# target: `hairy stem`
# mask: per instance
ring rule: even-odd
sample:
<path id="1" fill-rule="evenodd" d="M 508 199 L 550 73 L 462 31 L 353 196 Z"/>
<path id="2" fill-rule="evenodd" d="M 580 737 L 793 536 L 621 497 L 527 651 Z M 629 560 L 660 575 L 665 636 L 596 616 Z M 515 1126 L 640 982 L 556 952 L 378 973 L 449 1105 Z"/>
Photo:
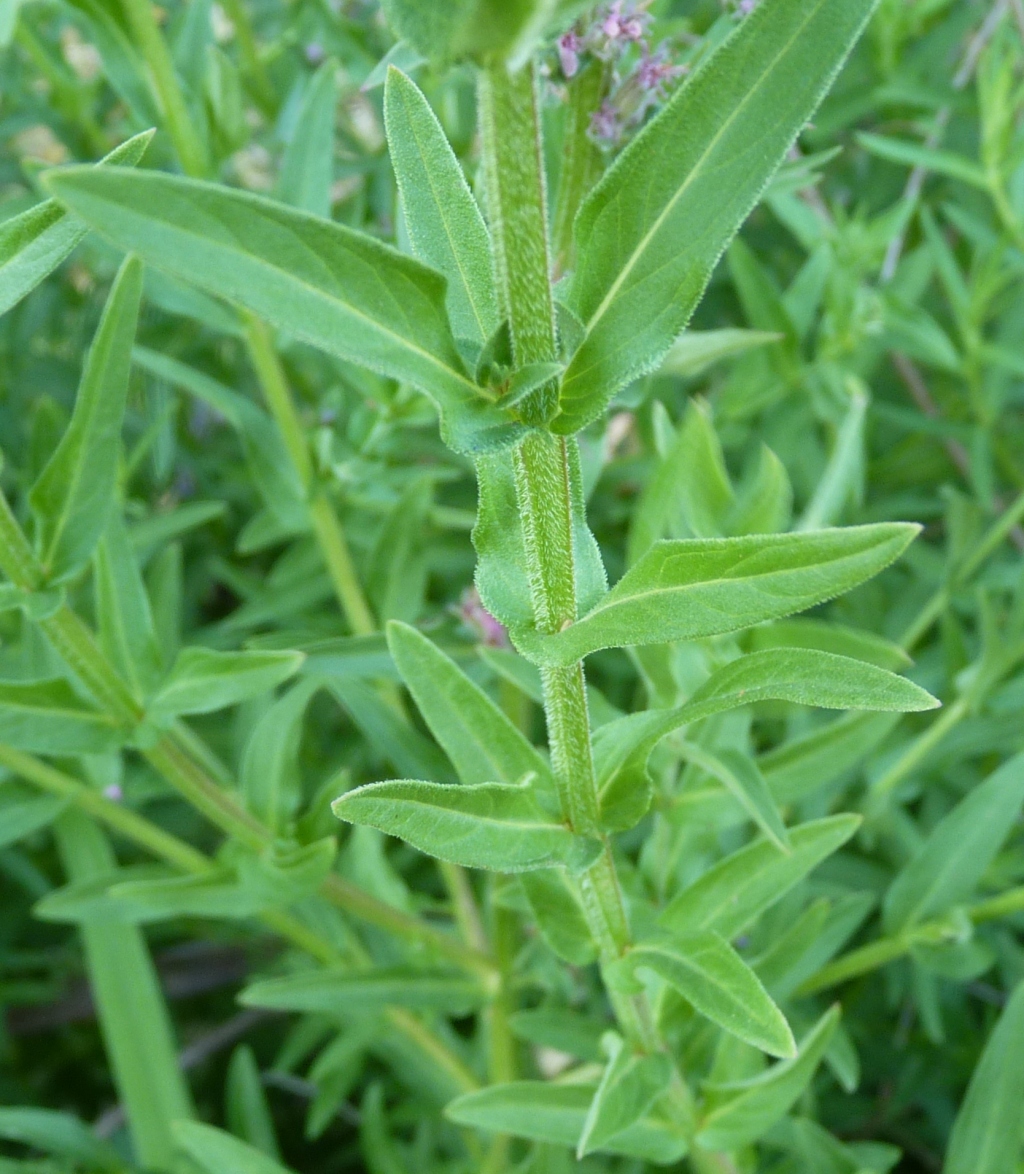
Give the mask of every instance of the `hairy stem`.
<path id="1" fill-rule="evenodd" d="M 535 77 L 531 66 L 511 74 L 499 63 L 481 75 L 480 102 L 487 200 L 504 309 L 508 315 L 514 360 L 517 366 L 554 359 L 557 348 L 548 246 L 546 195 Z M 549 744 L 565 820 L 576 833 L 603 840 L 602 856 L 579 880 L 583 906 L 603 964 L 615 962 L 630 945 L 629 925 L 610 845 L 600 828 L 597 789 L 582 661 L 564 668 L 545 669 L 542 675 Z M 555 633 L 577 619 L 569 445 L 576 443 L 539 429 L 523 440 L 514 453 L 514 472 L 523 526 L 535 623 L 540 632 Z M 660 1046 L 646 1001 L 609 991 L 620 1025 L 635 1046 L 650 1051 Z M 536 392 L 523 417 L 541 426 L 556 410 L 553 386 Z M 681 1097 L 689 1098 L 681 1081 Z"/>

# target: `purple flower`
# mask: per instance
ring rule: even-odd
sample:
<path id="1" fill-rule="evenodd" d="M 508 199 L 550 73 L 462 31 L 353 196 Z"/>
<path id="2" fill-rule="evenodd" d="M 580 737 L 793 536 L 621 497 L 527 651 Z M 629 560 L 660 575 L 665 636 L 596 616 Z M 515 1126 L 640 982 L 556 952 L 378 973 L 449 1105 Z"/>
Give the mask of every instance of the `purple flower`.
<path id="1" fill-rule="evenodd" d="M 508 648 L 510 645 L 505 627 L 483 606 L 476 588 L 472 586 L 464 592 L 460 600 L 459 614 L 463 622 L 477 633 L 481 642 L 487 646 L 498 648 Z"/>
<path id="2" fill-rule="evenodd" d="M 324 48 L 317 42 L 310 42 L 305 49 L 305 56 L 308 63 L 314 66 L 319 65 L 324 59 L 326 55 Z"/>
<path id="3" fill-rule="evenodd" d="M 613 145 L 619 140 L 620 129 L 617 110 L 611 101 L 606 99 L 598 110 L 591 117 L 590 132 L 593 138 L 606 145 Z"/>
<path id="4" fill-rule="evenodd" d="M 118 783 L 112 783 L 103 788 L 102 793 L 104 797 L 113 802 L 120 802 L 123 798 L 123 789 Z"/>
<path id="5" fill-rule="evenodd" d="M 646 24 L 650 17 L 640 13 L 631 5 L 628 12 L 624 13 L 622 0 L 615 0 L 601 21 L 600 28 L 606 38 L 611 42 L 631 43 L 640 41 L 643 37 Z"/>
<path id="6" fill-rule="evenodd" d="M 562 72 L 566 79 L 571 79 L 577 72 L 579 68 L 579 55 L 583 47 L 579 35 L 571 30 L 558 39 L 558 54 Z"/>

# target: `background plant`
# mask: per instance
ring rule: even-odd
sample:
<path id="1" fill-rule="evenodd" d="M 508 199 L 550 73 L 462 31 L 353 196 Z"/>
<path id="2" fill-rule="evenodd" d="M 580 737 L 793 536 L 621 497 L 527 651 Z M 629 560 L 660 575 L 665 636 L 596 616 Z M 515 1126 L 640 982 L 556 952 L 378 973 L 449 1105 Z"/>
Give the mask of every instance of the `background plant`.
<path id="1" fill-rule="evenodd" d="M 506 1170 L 886 1171 L 1013 1172 L 1021 1159 L 1020 762 L 1022 477 L 1018 306 L 1024 209 L 1019 131 L 1024 13 L 1016 1 L 567 4 L 215 5 L 210 4 L 0 3 L 4 178 L 1 242 L 0 766 L 3 999 L 8 1008 L 0 1131 L 11 1168 Z"/>

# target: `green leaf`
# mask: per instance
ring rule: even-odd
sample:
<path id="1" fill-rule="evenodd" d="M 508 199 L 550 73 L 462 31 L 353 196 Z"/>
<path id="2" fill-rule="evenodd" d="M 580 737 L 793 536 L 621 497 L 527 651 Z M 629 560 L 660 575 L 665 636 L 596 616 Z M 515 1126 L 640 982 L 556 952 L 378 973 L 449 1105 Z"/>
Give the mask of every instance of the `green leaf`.
<path id="1" fill-rule="evenodd" d="M 789 840 L 787 831 L 765 780 L 756 764 L 748 755 L 734 749 L 726 749 L 713 753 L 694 743 L 685 743 L 681 750 L 683 757 L 717 779 L 739 802 L 767 836 L 780 848 L 789 851 Z"/>
<path id="2" fill-rule="evenodd" d="M 770 700 L 841 709 L 875 709 L 901 712 L 933 708 L 938 703 L 920 687 L 874 665 L 809 649 L 782 648 L 752 653 L 720 667 L 681 707 L 631 714 L 607 723 L 594 732 L 593 745 L 603 824 L 608 830 L 626 830 L 643 817 L 650 800 L 650 781 L 646 766 L 652 750 L 664 737 L 683 726 L 744 705 Z M 843 769 L 891 728 L 856 727 L 846 736 L 846 727 L 809 736 L 808 744 L 769 756 L 770 768 L 784 780 L 772 786 L 800 789 L 805 777 L 822 776 L 830 762 Z M 835 747 L 836 736 L 843 735 L 843 745 Z"/>
<path id="3" fill-rule="evenodd" d="M 533 1141 L 551 1142 L 555 1146 L 577 1146 L 594 1096 L 594 1085 L 548 1083 L 542 1080 L 518 1080 L 506 1085 L 494 1085 L 460 1097 L 445 1108 L 445 1116 L 456 1123 L 495 1133 L 506 1133 Z M 678 1161 L 686 1154 L 688 1146 L 679 1129 L 668 1122 L 649 1116 L 604 1144 L 605 1151 L 636 1156 L 665 1166 Z"/>
<path id="4" fill-rule="evenodd" d="M 58 797 L 27 794 L 8 785 L 0 785 L 0 847 L 5 847 L 49 825 L 67 807 L 67 801 Z"/>
<path id="5" fill-rule="evenodd" d="M 115 1150 L 107 1143 L 101 1140 L 81 1121 L 67 1113 L 26 1106 L 0 1107 L 0 1138 L 30 1146 L 36 1149 L 81 1163 L 91 1169 L 109 1170 L 122 1168 L 123 1164 Z"/>
<path id="6" fill-rule="evenodd" d="M 585 616 L 564 630 L 548 637 L 524 628 L 512 633 L 521 653 L 542 664 L 567 665 L 599 649 L 703 638 L 746 628 L 815 606 L 871 578 L 900 555 L 918 531 L 910 524 L 890 523 L 808 533 L 657 542 Z"/>
<path id="7" fill-rule="evenodd" d="M 86 705 L 62 677 L 43 681 L 0 681 L 0 740 L 20 749 L 53 754 L 100 753 L 118 748 L 125 736 L 109 716 Z"/>
<path id="8" fill-rule="evenodd" d="M 556 430 L 573 433 L 597 417 L 617 390 L 660 362 L 689 319 L 721 253 L 748 214 L 780 162 L 822 98 L 874 7 L 874 0 L 763 0 L 624 150 L 580 208 L 575 227 L 579 264 L 568 293 L 568 303 L 587 331 L 563 379 Z"/>
<path id="9" fill-rule="evenodd" d="M 242 758 L 241 787 L 248 808 L 264 823 L 276 830 L 281 829 L 295 814 L 301 798 L 301 785 L 298 770 L 298 756 L 303 720 L 309 701 L 322 685 L 316 678 L 302 680 L 274 703 L 261 718 L 249 738 Z"/>
<path id="10" fill-rule="evenodd" d="M 659 918 L 662 926 L 674 935 L 712 930 L 729 940 L 748 927 L 759 915 L 782 897 L 819 864 L 849 840 L 861 824 L 860 816 L 843 814 L 805 823 L 790 829 L 790 849 L 787 853 L 768 840 L 756 841 L 720 861 L 674 897 Z"/>
<path id="11" fill-rule="evenodd" d="M 164 720 L 169 717 L 184 714 L 212 712 L 233 705 L 271 689 L 295 675 L 304 660 L 304 654 L 295 652 L 219 652 L 200 647 L 191 647 L 180 652 L 170 672 L 151 702 L 148 714 L 155 720 Z"/>
<path id="12" fill-rule="evenodd" d="M 447 306 L 454 334 L 482 347 L 498 325 L 499 316 L 489 233 L 460 166 L 430 105 L 413 81 L 392 65 L 387 72 L 384 102 L 386 132 L 409 235 L 417 256 L 448 279 Z"/>
<path id="13" fill-rule="evenodd" d="M 490 1087 L 458 1097 L 445 1108 L 445 1116 L 457 1124 L 499 1133 L 506 1133 L 536 1141 L 575 1148 L 579 1142 L 595 1091 L 594 1086 L 585 1084 L 555 1084 L 538 1081 L 519 1081 Z M 604 1144 L 603 1148 L 607 1151 L 641 1157 L 658 1164 L 670 1164 L 680 1160 L 687 1151 L 687 1143 L 678 1127 L 656 1118 L 646 1117 Z"/>
<path id="14" fill-rule="evenodd" d="M 788 1112 L 807 1086 L 839 1023 L 840 1009 L 835 1006 L 826 1012 L 811 1031 L 801 1042 L 798 1056 L 775 1065 L 756 1077 L 745 1081 L 705 1087 L 708 1094 L 706 1111 L 698 1127 L 697 1142 L 709 1150 L 735 1150 L 750 1144 L 760 1137 Z"/>
<path id="15" fill-rule="evenodd" d="M 531 911 L 543 938 L 559 957 L 577 966 L 587 965 L 597 958 L 597 949 L 587 924 L 585 911 L 564 870 L 554 868 L 523 872 L 519 879 Z"/>
<path id="16" fill-rule="evenodd" d="M 463 784 L 476 784 L 492 780 L 512 785 L 531 773 L 555 786 L 546 761 L 494 702 L 427 638 L 408 625 L 392 622 L 387 625 L 388 646 L 394 661 L 432 733 L 453 763 Z"/>
<path id="17" fill-rule="evenodd" d="M 231 1056 L 225 1081 L 225 1118 L 234 1134 L 272 1159 L 278 1160 L 280 1156 L 273 1120 L 264 1090 L 260 1071 L 252 1048 L 245 1043 L 235 1048 Z"/>
<path id="18" fill-rule="evenodd" d="M 205 1174 L 292 1174 L 288 1169 L 256 1148 L 238 1140 L 222 1130 L 192 1121 L 175 1121 L 171 1128 L 173 1136 L 179 1150 L 185 1153 Z"/>
<path id="19" fill-rule="evenodd" d="M 634 510 L 630 526 L 626 561 L 632 566 L 657 540 L 670 536 L 718 537 L 723 533 L 723 524 L 734 504 L 734 495 L 721 447 L 708 411 L 700 401 L 692 400 L 677 431 L 673 429 L 665 413 L 662 424 L 672 438 L 656 466 Z"/>
<path id="20" fill-rule="evenodd" d="M 896 877 L 886 894 L 883 905 L 883 924 L 887 934 L 897 934 L 928 916 L 941 913 L 970 896 L 1014 827 L 1024 800 L 1024 755 L 1019 754 L 1007 762 L 980 785 L 976 786 L 937 824 L 914 857 Z"/>
<path id="21" fill-rule="evenodd" d="M 772 1055 L 786 1058 L 796 1056 L 796 1045 L 786 1019 L 767 993 L 758 977 L 722 936 L 710 929 L 675 936 L 670 940 L 640 944 L 629 951 L 622 964 L 631 970 L 646 969 L 656 974 L 681 994 L 698 1012 L 738 1038 Z"/>
<path id="22" fill-rule="evenodd" d="M 337 62 L 330 58 L 323 62 L 309 81 L 295 119 L 293 133 L 282 158 L 277 187 L 277 196 L 286 203 L 320 217 L 329 218 L 331 211 L 331 188 L 334 178 L 334 133 L 337 103 Z"/>
<path id="23" fill-rule="evenodd" d="M 55 200 L 49 199 L 0 224 L 0 314 L 5 313 L 50 274 L 88 234 L 89 228 L 75 217 L 67 214 Z M 126 141 L 102 160 L 100 165 L 111 164 L 134 165 L 141 158 L 156 132 L 150 129 Z"/>
<path id="24" fill-rule="evenodd" d="M 600 843 L 576 835 L 542 811 L 530 786 L 489 783 L 473 786 L 456 786 L 417 781 L 397 780 L 366 785 L 345 794 L 331 805 L 336 815 L 347 822 L 371 826 L 403 840 L 431 856 L 468 867 L 510 872 L 561 865 L 576 869 L 586 868 L 600 852 Z"/>
<path id="25" fill-rule="evenodd" d="M 778 341 L 782 336 L 774 332 L 733 328 L 705 331 L 685 330 L 674 342 L 662 361 L 659 370 L 659 374 L 692 377 L 699 375 L 711 366 L 723 360 Z"/>
<path id="26" fill-rule="evenodd" d="M 131 688 L 137 700 L 143 701 L 160 676 L 163 663 L 148 597 L 136 557 L 119 511 L 113 510 L 94 557 L 94 586 L 101 649 Z"/>
<path id="27" fill-rule="evenodd" d="M 917 167 L 958 180 L 985 191 L 990 187 L 984 168 L 975 162 L 957 153 L 930 147 L 910 141 L 861 132 L 855 136 L 859 144 L 872 154 L 892 162 L 912 167 Z"/>
<path id="28" fill-rule="evenodd" d="M 614 1050 L 590 1105 L 576 1150 L 577 1159 L 581 1160 L 586 1154 L 598 1151 L 644 1117 L 670 1085 L 673 1074 L 672 1061 L 665 1052 L 639 1056 L 616 1039 Z"/>
<path id="29" fill-rule="evenodd" d="M 839 522 L 844 509 L 850 501 L 859 502 L 862 496 L 865 460 L 864 445 L 864 429 L 869 397 L 857 382 L 851 381 L 850 407 L 838 430 L 834 446 L 827 465 L 796 528 L 801 531 L 813 530 Z"/>
<path id="30" fill-rule="evenodd" d="M 752 631 L 747 646 L 751 652 L 774 648 L 808 648 L 867 662 L 894 672 L 909 667 L 913 662 L 901 646 L 877 634 L 837 623 L 804 617 L 780 620 Z"/>
<path id="31" fill-rule="evenodd" d="M 448 441 L 454 448 L 471 451 L 514 440 L 522 431 L 489 403 L 465 372 L 453 340 L 444 307 L 445 282 L 438 274 L 385 244 L 346 227 L 248 193 L 155 172 L 130 173 L 125 170 L 69 168 L 48 174 L 46 181 L 57 198 L 118 246 L 137 252 L 146 261 L 183 280 L 243 306 L 297 338 L 354 363 L 416 386 L 439 405 Z"/>
<path id="32" fill-rule="evenodd" d="M 131 347 L 137 324 L 142 288 L 142 266 L 136 258 L 129 257 L 123 264 L 111 290 L 93 344 L 89 349 L 70 424 L 57 448 L 30 492 L 29 501 L 36 520 L 40 559 L 49 583 L 72 578 L 88 561 L 106 525 L 115 496 L 121 443 L 120 436 L 128 388 Z"/>
<path id="33" fill-rule="evenodd" d="M 360 970 L 318 969 L 255 982 L 244 989 L 238 999 L 245 1005 L 283 1010 L 359 1016 L 381 1011 L 388 1005 L 437 1011 L 456 1016 L 466 1015 L 487 1001 L 488 995 L 477 980 L 460 973 L 395 967 Z"/>
<path id="34" fill-rule="evenodd" d="M 1019 984 L 1013 992 L 987 1042 L 969 1083 L 966 1095 L 955 1120 L 943 1167 L 943 1174 L 1011 1174 L 1019 1163 L 1024 1127 L 1020 1106 L 1024 1097 L 1024 984 Z"/>
<path id="35" fill-rule="evenodd" d="M 89 981 L 108 1058 L 120 1100 L 125 1105 L 134 1151 L 141 1166 L 159 1170 L 172 1170 L 171 1121 L 192 1116 L 194 1112 L 188 1087 L 179 1068 L 172 1025 L 146 941 L 138 928 L 113 918 L 86 922 L 79 929 L 84 947 Z M 103 832 L 79 811 L 68 811 L 57 822 L 57 842 L 69 879 L 80 882 L 109 873 L 116 860 Z"/>
<path id="36" fill-rule="evenodd" d="M 267 507 L 280 522 L 289 529 L 300 531 L 308 526 L 305 489 L 288 455 L 279 430 L 269 415 L 248 398 L 178 360 L 137 345 L 131 352 L 134 364 L 194 397 L 217 412 L 239 433 L 249 466 L 252 483 Z"/>
<path id="37" fill-rule="evenodd" d="M 334 697 L 346 710 L 359 730 L 378 754 L 391 763 L 403 775 L 427 775 L 435 780 L 448 781 L 452 778 L 448 761 L 431 740 L 411 725 L 395 707 L 384 700 L 379 691 L 367 682 L 347 677 L 335 671 L 323 676 Z"/>
<path id="38" fill-rule="evenodd" d="M 513 1013 L 509 1018 L 510 1027 L 517 1037 L 540 1047 L 548 1047 L 589 1061 L 601 1061 L 604 1057 L 601 1047 L 601 1041 L 608 1031 L 607 1024 L 563 1007 L 549 1005 Z"/>

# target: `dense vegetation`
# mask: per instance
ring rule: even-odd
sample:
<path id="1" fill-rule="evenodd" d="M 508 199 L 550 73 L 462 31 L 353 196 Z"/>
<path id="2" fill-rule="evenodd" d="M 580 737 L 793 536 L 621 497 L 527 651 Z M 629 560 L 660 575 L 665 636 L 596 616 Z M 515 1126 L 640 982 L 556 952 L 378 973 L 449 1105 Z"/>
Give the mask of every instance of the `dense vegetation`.
<path id="1" fill-rule="evenodd" d="M 1014 1174 L 1024 1168 L 1024 834 L 1024 4 L 1019 0 L 444 0 L 0 0 L 0 1005 L 0 1174 L 112 1171 L 627 1174 L 667 1167 L 704 1174 Z"/>

